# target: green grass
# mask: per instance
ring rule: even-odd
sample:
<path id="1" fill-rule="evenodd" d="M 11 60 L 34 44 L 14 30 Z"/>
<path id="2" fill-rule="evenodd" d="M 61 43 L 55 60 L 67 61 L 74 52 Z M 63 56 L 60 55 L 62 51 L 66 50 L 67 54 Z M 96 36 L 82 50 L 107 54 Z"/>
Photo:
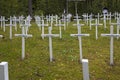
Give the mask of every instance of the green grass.
<path id="1" fill-rule="evenodd" d="M 72 24 L 75 22 L 71 22 L 67 28 L 65 32 L 62 27 L 62 39 L 58 38 L 54 38 L 52 39 L 53 43 L 53 55 L 55 59 L 55 61 L 53 62 L 49 62 L 49 52 L 48 37 L 43 40 L 42 39 L 40 35 L 41 35 L 41 30 L 40 32 L 37 26 L 33 21 L 31 28 L 30 26 L 29 34 L 31 34 L 34 36 L 31 38 L 27 38 L 26 41 L 26 56 L 24 60 L 21 60 L 21 38 L 19 37 L 15 37 L 14 34 L 17 33 L 21 33 L 21 28 L 17 28 L 20 29 L 16 32 L 13 27 L 13 38 L 11 41 L 9 38 L 9 27 L 6 28 L 6 32 L 3 32 L 2 28 L 1 30 L 0 28 L 0 33 L 4 35 L 5 37 L 4 39 L 0 39 L 0 62 L 5 61 L 9 62 L 9 74 L 10 80 L 83 80 L 82 75 L 82 64 L 80 64 L 79 59 L 79 48 L 78 41 L 77 37 L 71 37 L 70 34 L 77 33 L 77 27 L 73 27 Z M 97 41 L 95 38 L 95 26 L 94 28 L 93 26 L 91 31 L 89 30 L 89 26 L 85 25 L 82 29 L 82 33 L 88 33 L 91 35 L 88 37 L 83 37 L 82 40 L 83 54 L 83 58 L 87 59 L 89 60 L 90 80 L 119 80 L 120 76 L 120 52 L 120 44 L 119 46 L 120 39 L 118 39 L 114 38 L 114 66 L 110 66 L 109 63 L 110 63 L 109 56 L 110 52 L 109 51 L 110 42 L 110 38 L 100 36 L 101 33 L 109 33 L 109 26 L 107 23 L 107 27 L 106 31 L 105 31 L 103 26 L 99 27 L 99 37 Z M 59 32 L 58 28 L 57 27 L 53 27 L 53 31 L 52 33 L 58 34 Z M 48 27 L 45 27 L 45 33 L 48 33 Z M 114 32 L 116 32 L 116 29 L 114 29 Z"/>

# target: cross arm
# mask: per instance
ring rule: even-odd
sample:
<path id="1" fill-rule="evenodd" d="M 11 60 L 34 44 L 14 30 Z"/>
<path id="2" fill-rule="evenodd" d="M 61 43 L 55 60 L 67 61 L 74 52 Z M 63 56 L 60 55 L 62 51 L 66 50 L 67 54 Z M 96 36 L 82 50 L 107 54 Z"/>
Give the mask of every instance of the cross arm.
<path id="1" fill-rule="evenodd" d="M 24 34 L 15 34 L 16 37 L 32 37 L 32 35 L 28 34 L 30 35 Z"/>
<path id="2" fill-rule="evenodd" d="M 59 34 L 41 34 L 41 36 L 48 37 L 59 37 Z"/>
<path id="3" fill-rule="evenodd" d="M 111 25 L 120 25 L 120 23 L 111 23 Z"/>
<path id="4" fill-rule="evenodd" d="M 65 24 L 55 24 L 55 26 L 65 26 Z"/>
<path id="5" fill-rule="evenodd" d="M 73 24 L 73 26 L 84 26 L 84 24 Z"/>
<path id="6" fill-rule="evenodd" d="M 114 37 L 120 37 L 120 34 L 101 34 L 101 36 L 106 37 L 111 37 L 109 36 Z"/>
<path id="7" fill-rule="evenodd" d="M 69 35 L 74 37 L 77 36 L 90 36 L 90 34 L 71 34 Z"/>
<path id="8" fill-rule="evenodd" d="M 102 26 L 104 24 L 92 24 L 90 25 L 97 26 Z"/>

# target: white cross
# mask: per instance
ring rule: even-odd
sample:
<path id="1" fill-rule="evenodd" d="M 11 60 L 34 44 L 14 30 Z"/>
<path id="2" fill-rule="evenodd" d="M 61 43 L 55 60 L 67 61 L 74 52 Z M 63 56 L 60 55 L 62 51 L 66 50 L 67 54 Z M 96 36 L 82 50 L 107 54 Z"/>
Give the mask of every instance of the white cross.
<path id="1" fill-rule="evenodd" d="M 46 26 L 48 26 L 48 24 L 44 24 L 44 20 L 42 20 L 42 25 L 41 23 L 42 29 L 42 34 L 44 35 L 44 28 Z M 44 36 L 43 36 L 42 35 L 42 39 L 44 39 Z"/>
<path id="2" fill-rule="evenodd" d="M 35 16 L 35 21 L 39 29 L 40 31 L 41 29 L 41 18 L 39 16 Z"/>
<path id="3" fill-rule="evenodd" d="M 96 41 L 98 38 L 98 26 L 100 26 L 104 24 L 99 24 L 96 18 L 95 22 L 97 23 L 93 24 L 90 25 L 95 26 L 96 30 L 95 35 L 96 33 Z"/>
<path id="4" fill-rule="evenodd" d="M 110 43 L 110 65 L 111 65 L 115 64 L 113 62 L 113 39 L 114 37 L 118 37 L 119 36 L 120 38 L 120 34 L 114 34 L 113 31 L 113 25 L 111 25 L 110 30 L 110 34 L 101 34 L 101 36 L 106 37 L 110 37 L 111 38 Z"/>
<path id="5" fill-rule="evenodd" d="M 89 34 L 81 34 L 81 25 L 79 24 L 77 24 L 78 30 L 78 34 L 70 34 L 70 36 L 74 36 L 72 37 L 77 36 L 78 37 L 79 43 L 80 56 L 80 62 L 82 62 L 82 41 L 81 37 L 84 36 L 89 36 Z"/>
<path id="6" fill-rule="evenodd" d="M 106 29 L 106 14 L 103 14 L 103 17 L 104 29 Z"/>
<path id="7" fill-rule="evenodd" d="M 90 31 L 92 29 L 91 25 L 93 20 L 95 20 L 91 17 L 93 16 L 92 13 L 89 17 L 89 21 Z"/>
<path id="8" fill-rule="evenodd" d="M 17 30 L 17 19 L 15 15 L 12 19 L 13 23 L 13 27 L 14 25 L 16 32 Z"/>
<path id="9" fill-rule="evenodd" d="M 1 23 L 1 29 L 3 25 L 3 18 L 2 15 L 0 19 Z"/>
<path id="10" fill-rule="evenodd" d="M 9 30 L 10 34 L 9 32 L 9 38 L 12 39 L 12 26 L 13 26 L 12 22 L 12 18 L 11 15 L 9 21 L 10 19 L 10 23 L 9 24 L 5 24 L 5 25 L 10 27 L 10 32 Z"/>
<path id="11" fill-rule="evenodd" d="M 15 34 L 15 36 L 20 37 L 22 37 L 22 61 L 25 57 L 25 38 L 31 37 L 33 36 L 29 34 L 25 34 L 25 30 L 23 26 L 22 27 L 22 34 Z"/>
<path id="12" fill-rule="evenodd" d="M 59 30 L 60 38 L 62 38 L 62 31 L 61 27 L 65 25 L 66 24 L 61 24 L 61 20 L 59 20 L 59 24 L 55 24 L 55 26 L 59 26 Z"/>
<path id="13" fill-rule="evenodd" d="M 59 37 L 59 34 L 52 34 L 51 30 L 52 32 L 52 28 L 50 26 L 49 28 L 48 31 L 49 29 L 49 34 L 41 34 L 41 36 L 48 37 L 49 37 L 49 46 L 50 58 L 50 62 L 54 61 L 53 60 L 53 56 L 52 45 L 52 37 Z"/>
<path id="14" fill-rule="evenodd" d="M 2 22 L 3 28 L 4 33 L 5 32 L 5 28 L 6 24 L 5 22 L 9 20 L 6 20 L 4 16 L 3 15 L 2 20 L 3 24 Z"/>
<path id="15" fill-rule="evenodd" d="M 74 16 L 75 19 L 73 20 L 77 21 L 78 19 L 81 20 L 80 17 L 80 15 L 79 17 L 77 13 L 76 16 Z"/>
<path id="16" fill-rule="evenodd" d="M 61 21 L 64 22 L 64 30 L 66 30 L 66 19 L 65 15 L 62 15 L 62 17 Z M 67 23 L 67 25 L 68 25 L 68 24 Z"/>

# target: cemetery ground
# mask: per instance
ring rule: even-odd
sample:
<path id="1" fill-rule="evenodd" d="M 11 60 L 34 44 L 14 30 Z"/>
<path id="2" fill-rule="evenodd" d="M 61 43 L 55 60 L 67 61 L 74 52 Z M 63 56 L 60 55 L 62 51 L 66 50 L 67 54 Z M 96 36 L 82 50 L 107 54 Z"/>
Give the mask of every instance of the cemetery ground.
<path id="1" fill-rule="evenodd" d="M 72 26 L 74 22 L 69 23 L 69 27 L 68 25 L 66 30 L 65 32 L 62 26 L 62 39 L 61 39 L 57 37 L 52 39 L 53 43 L 53 51 L 54 61 L 52 62 L 49 61 L 49 47 L 48 38 L 46 37 L 45 36 L 44 41 L 41 37 L 41 32 L 38 28 L 36 24 L 32 21 L 32 25 L 29 29 L 29 33 L 33 35 L 33 37 L 28 39 L 27 37 L 26 42 L 26 48 L 25 53 L 26 55 L 24 60 L 21 60 L 21 37 L 15 37 L 14 34 L 19 33 L 21 33 L 21 29 L 19 27 L 17 32 L 14 28 L 13 26 L 13 38 L 11 41 L 9 38 L 9 27 L 6 27 L 6 32 L 3 32 L 2 28 L 1 30 L 0 28 L 0 33 L 4 35 L 4 38 L 0 39 L 0 61 L 7 61 L 9 65 L 9 76 L 10 80 L 83 80 L 82 71 L 82 65 L 79 61 L 79 51 L 78 38 L 76 37 L 71 37 L 70 34 L 76 34 L 77 32 L 77 27 L 73 26 Z M 105 31 L 103 26 L 99 27 L 98 26 L 98 31 L 99 35 L 98 36 L 98 40 L 96 40 L 95 35 L 95 27 L 92 27 L 92 30 L 89 30 L 89 26 L 86 25 L 82 27 L 81 31 L 84 33 L 90 34 L 90 36 L 88 37 L 82 37 L 83 58 L 89 60 L 89 66 L 90 80 L 119 80 L 120 76 L 120 51 L 120 47 L 119 42 L 120 44 L 120 39 L 114 38 L 114 65 L 110 67 L 110 49 L 109 51 L 110 43 L 110 38 L 108 37 L 101 37 L 101 33 L 110 33 L 110 25 L 107 24 L 107 28 Z M 52 33 L 57 34 L 59 34 L 59 28 L 57 27 L 53 27 Z M 48 33 L 48 27 L 45 27 L 45 33 Z M 114 33 L 116 33 L 116 27 L 114 27 Z"/>

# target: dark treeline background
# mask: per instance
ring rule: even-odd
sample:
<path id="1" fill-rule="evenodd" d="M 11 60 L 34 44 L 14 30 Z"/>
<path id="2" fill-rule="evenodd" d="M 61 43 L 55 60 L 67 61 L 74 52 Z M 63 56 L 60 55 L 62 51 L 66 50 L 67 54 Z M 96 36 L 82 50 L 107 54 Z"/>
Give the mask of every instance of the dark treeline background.
<path id="1" fill-rule="evenodd" d="M 44 14 L 42 15 L 51 14 L 57 14 L 59 15 L 63 13 L 66 9 L 67 3 L 66 5 L 67 0 L 0 0 L 0 15 L 7 16 L 14 15 L 18 16 L 16 15 L 40 15 Z M 78 14 L 87 13 L 98 13 L 98 12 L 100 13 L 104 7 L 107 7 L 110 13 L 111 12 L 116 12 L 114 11 L 120 12 L 120 0 L 86 0 L 84 1 L 78 2 Z M 71 1 L 69 1 L 68 4 L 68 13 L 70 13 L 75 14 L 75 3 Z"/>

